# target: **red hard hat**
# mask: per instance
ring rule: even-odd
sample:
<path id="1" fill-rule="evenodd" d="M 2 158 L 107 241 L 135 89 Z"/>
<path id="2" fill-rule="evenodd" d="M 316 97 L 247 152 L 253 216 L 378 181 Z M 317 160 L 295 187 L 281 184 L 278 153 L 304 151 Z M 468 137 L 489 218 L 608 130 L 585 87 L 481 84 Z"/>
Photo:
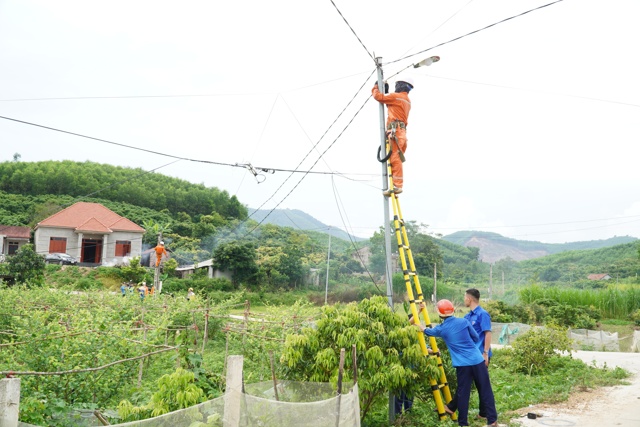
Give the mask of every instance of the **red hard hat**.
<path id="1" fill-rule="evenodd" d="M 446 299 L 442 299 L 436 304 L 436 308 L 438 313 L 440 317 L 448 317 L 453 315 L 455 310 L 454 306 L 453 306 L 452 302 Z"/>

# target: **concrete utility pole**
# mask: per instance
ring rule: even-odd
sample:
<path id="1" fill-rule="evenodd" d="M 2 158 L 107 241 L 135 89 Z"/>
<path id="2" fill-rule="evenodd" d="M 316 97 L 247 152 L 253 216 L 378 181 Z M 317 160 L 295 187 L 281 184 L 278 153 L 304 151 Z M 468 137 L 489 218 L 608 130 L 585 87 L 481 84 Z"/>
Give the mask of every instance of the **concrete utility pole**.
<path id="1" fill-rule="evenodd" d="M 331 242 L 331 234 L 329 234 L 328 246 L 327 257 L 326 279 L 325 290 L 325 306 L 327 303 L 328 292 L 329 276 L 329 264 L 330 260 Z M 329 230 L 330 232 L 330 227 Z"/>
<path id="2" fill-rule="evenodd" d="M 386 264 L 385 268 L 386 274 L 386 290 L 389 307 L 393 308 L 393 297 L 391 259 L 390 211 L 388 198 L 383 195 L 384 219 L 384 232 L 385 244 Z M 384 105 L 380 102 L 379 107 L 381 149 L 380 153 L 386 153 L 386 131 Z M 383 72 L 381 66 L 381 57 L 376 57 L 375 60 L 377 69 L 378 87 L 383 94 L 385 89 L 383 78 Z M 394 395 L 390 391 L 389 396 L 389 422 L 393 423 L 395 419 Z M 387 166 L 386 162 L 382 162 L 382 188 L 386 189 L 389 184 L 389 179 Z"/>
<path id="3" fill-rule="evenodd" d="M 490 271 L 489 294 L 489 298 L 491 301 L 492 297 L 492 270 L 493 264 L 490 264 Z"/>
<path id="4" fill-rule="evenodd" d="M 388 301 L 388 305 L 393 308 L 392 270 L 391 269 L 391 246 L 390 223 L 390 217 L 389 202 L 388 198 L 383 195 L 384 219 L 384 231 L 386 259 L 386 288 Z M 381 148 L 381 153 L 386 153 L 386 131 L 384 105 L 380 102 L 379 109 Z M 378 87 L 381 92 L 384 93 L 384 86 L 383 73 L 381 65 L 382 57 L 376 57 L 375 60 L 377 69 Z M 382 188 L 385 189 L 389 184 L 389 177 L 386 162 L 382 162 Z"/>
<path id="5" fill-rule="evenodd" d="M 389 199 L 383 195 L 384 217 L 384 230 L 385 244 L 386 264 L 385 268 L 386 272 L 386 290 L 389 307 L 393 308 L 393 298 L 391 260 L 391 244 Z M 384 106 L 381 102 L 379 108 L 380 125 L 381 153 L 386 153 L 386 131 Z M 375 60 L 377 69 L 378 85 L 379 90 L 384 94 L 384 89 L 383 72 L 381 66 L 381 57 L 376 57 Z M 390 392 L 389 395 L 389 420 L 392 424 L 395 418 L 394 395 Z M 387 166 L 386 162 L 382 162 L 382 188 L 385 189 L 389 184 L 389 180 Z"/>
<path id="6" fill-rule="evenodd" d="M 433 299 L 434 305 L 437 301 L 437 265 L 438 264 L 434 263 L 434 282 Z"/>
<path id="7" fill-rule="evenodd" d="M 156 292 L 160 291 L 159 290 L 159 285 L 160 269 L 160 265 L 156 266 L 155 265 L 154 275 L 154 279 L 153 288 L 154 286 Z M 159 245 L 162 240 L 162 232 L 158 233 L 157 245 Z M 150 259 L 152 259 L 152 255 L 151 254 Z"/>

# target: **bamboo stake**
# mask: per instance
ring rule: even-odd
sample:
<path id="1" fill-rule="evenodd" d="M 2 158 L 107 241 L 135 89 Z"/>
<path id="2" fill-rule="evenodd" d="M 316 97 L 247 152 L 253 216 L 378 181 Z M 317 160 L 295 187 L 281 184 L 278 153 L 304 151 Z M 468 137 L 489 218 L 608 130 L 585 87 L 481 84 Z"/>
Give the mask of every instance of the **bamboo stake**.
<path id="1" fill-rule="evenodd" d="M 336 427 L 338 427 L 340 423 L 341 400 L 343 375 L 345 355 L 345 349 L 341 348 L 340 354 L 339 371 L 338 375 L 337 392 L 337 399 L 336 422 Z"/>
<path id="2" fill-rule="evenodd" d="M 357 384 L 358 379 L 357 366 L 356 344 L 352 344 L 352 361 L 353 375 L 354 385 Z"/>
<path id="3" fill-rule="evenodd" d="M 276 401 L 279 401 L 278 391 L 277 389 L 278 383 L 276 378 L 274 364 L 273 351 L 269 351 L 271 369 L 272 375 L 272 381 L 273 379 L 275 397 Z"/>
<path id="4" fill-rule="evenodd" d="M 203 336 L 202 352 L 204 355 L 205 347 L 206 343 L 207 343 L 209 314 L 209 309 L 207 308 L 205 315 L 204 331 Z M 208 303 L 207 301 L 207 305 L 208 307 Z"/>

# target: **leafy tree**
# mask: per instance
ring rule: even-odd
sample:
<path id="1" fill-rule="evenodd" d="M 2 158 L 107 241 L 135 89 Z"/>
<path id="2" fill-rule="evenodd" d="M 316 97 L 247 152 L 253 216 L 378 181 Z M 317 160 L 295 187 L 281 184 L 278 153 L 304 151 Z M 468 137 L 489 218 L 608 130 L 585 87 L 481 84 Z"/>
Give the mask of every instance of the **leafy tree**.
<path id="1" fill-rule="evenodd" d="M 288 378 L 295 378 L 305 381 L 324 382 L 335 381 L 337 377 L 340 349 L 344 348 L 348 351 L 354 343 L 357 351 L 358 380 L 361 403 L 362 418 L 365 418 L 373 403 L 381 399 L 390 391 L 397 392 L 404 390 L 411 395 L 415 395 L 429 385 L 429 378 L 435 379 L 440 375 L 434 358 L 425 358 L 422 354 L 416 338 L 417 330 L 408 324 L 406 317 L 394 313 L 387 305 L 386 298 L 379 296 L 356 303 L 351 303 L 344 307 L 332 306 L 323 307 L 322 318 L 317 321 L 314 328 L 303 328 L 300 334 L 287 336 L 281 359 Z M 345 373 L 353 370 L 351 358 L 347 357 L 345 363 Z"/>
<path id="2" fill-rule="evenodd" d="M 13 276 L 16 283 L 41 286 L 44 282 L 44 277 L 45 263 L 44 258 L 36 253 L 32 244 L 25 244 L 12 256 L 8 258 L 8 268 L 9 274 Z"/>
<path id="3" fill-rule="evenodd" d="M 213 256 L 214 260 L 213 267 L 219 270 L 228 270 L 232 272 L 232 279 L 235 284 L 241 283 L 255 284 L 256 275 L 258 271 L 258 267 L 256 263 L 256 250 L 254 244 L 250 242 L 241 243 L 237 241 L 233 241 L 228 243 L 223 243 L 218 246 L 214 252 Z"/>
<path id="4" fill-rule="evenodd" d="M 553 282 L 559 280 L 561 276 L 561 273 L 558 268 L 554 267 L 548 267 L 541 272 L 539 276 L 540 280 L 546 282 Z"/>
<path id="5" fill-rule="evenodd" d="M 157 381 L 158 389 L 152 396 L 149 402 L 142 406 L 134 406 L 129 400 L 122 400 L 118 406 L 118 412 L 121 418 L 126 421 L 132 421 L 155 417 L 166 414 L 173 411 L 190 407 L 198 404 L 206 400 L 206 396 L 203 390 L 195 384 L 195 376 L 193 372 L 178 368 L 174 373 L 164 375 Z"/>

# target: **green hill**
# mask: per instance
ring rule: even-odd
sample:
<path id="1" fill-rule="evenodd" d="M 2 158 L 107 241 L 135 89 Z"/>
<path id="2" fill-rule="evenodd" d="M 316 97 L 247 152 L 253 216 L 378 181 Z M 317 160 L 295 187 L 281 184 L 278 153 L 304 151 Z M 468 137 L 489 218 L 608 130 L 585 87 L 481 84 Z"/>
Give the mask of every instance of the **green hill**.
<path id="1" fill-rule="evenodd" d="M 538 258 L 567 251 L 596 249 L 614 246 L 632 242 L 639 239 L 629 236 L 617 236 L 610 239 L 556 244 L 512 239 L 496 233 L 477 231 L 461 231 L 442 237 L 442 240 L 468 247 L 475 247 L 479 249 L 479 259 L 485 262 L 493 263 L 501 259 L 509 258 L 516 261 Z"/>
<path id="2" fill-rule="evenodd" d="M 70 196 L 75 201 L 86 200 L 90 197 L 138 206 L 158 211 L 165 210 L 174 215 L 183 212 L 193 218 L 218 213 L 222 219 L 233 218 L 243 219 L 247 217 L 247 209 L 233 196 L 229 196 L 228 192 L 156 173 L 146 171 L 139 168 L 134 169 L 90 162 L 56 161 L 42 162 L 0 162 L 0 190 L 10 194 L 29 196 Z"/>
<path id="3" fill-rule="evenodd" d="M 302 211 L 295 209 L 277 209 L 272 212 L 269 210 L 250 210 L 250 217 L 260 223 L 266 216 L 265 224 L 272 224 L 284 227 L 291 227 L 298 230 L 305 231 L 315 231 L 331 235 L 338 238 L 345 240 L 361 241 L 365 239 L 351 235 L 340 229 L 328 226 L 319 221 L 312 216 Z M 267 218 L 270 211 L 271 213 Z"/>

